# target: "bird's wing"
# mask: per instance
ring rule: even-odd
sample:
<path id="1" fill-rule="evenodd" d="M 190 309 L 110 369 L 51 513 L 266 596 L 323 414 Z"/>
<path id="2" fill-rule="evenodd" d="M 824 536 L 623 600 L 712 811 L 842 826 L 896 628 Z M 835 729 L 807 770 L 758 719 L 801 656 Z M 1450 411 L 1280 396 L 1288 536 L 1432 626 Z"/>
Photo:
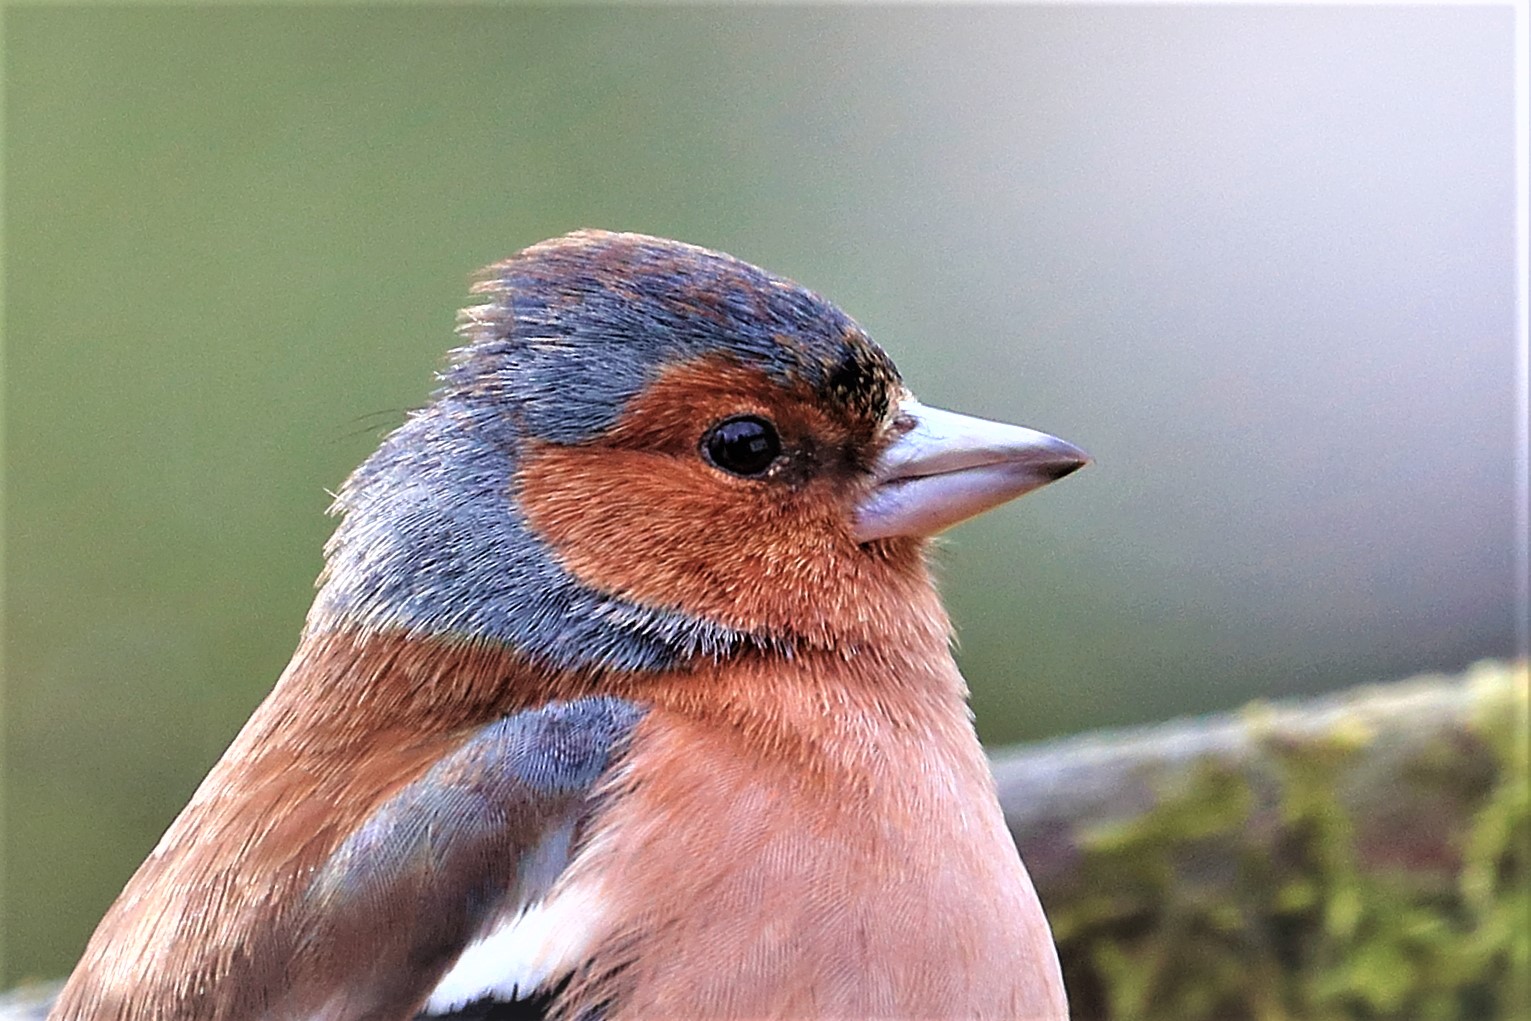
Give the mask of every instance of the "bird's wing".
<path id="1" fill-rule="evenodd" d="M 536 942 L 558 937 L 547 925 L 523 924 L 545 909 L 544 897 L 572 859 L 598 783 L 616 761 L 643 711 L 632 703 L 612 697 L 591 697 L 524 711 L 483 727 L 419 778 L 382 803 L 316 870 L 299 910 L 294 957 L 310 988 L 324 990 L 317 1015 L 332 1021 L 407 1017 L 419 1008 L 429 1016 L 484 1016 L 485 1000 L 523 1000 L 532 1008 L 542 987 L 559 979 L 558 961 Z"/>

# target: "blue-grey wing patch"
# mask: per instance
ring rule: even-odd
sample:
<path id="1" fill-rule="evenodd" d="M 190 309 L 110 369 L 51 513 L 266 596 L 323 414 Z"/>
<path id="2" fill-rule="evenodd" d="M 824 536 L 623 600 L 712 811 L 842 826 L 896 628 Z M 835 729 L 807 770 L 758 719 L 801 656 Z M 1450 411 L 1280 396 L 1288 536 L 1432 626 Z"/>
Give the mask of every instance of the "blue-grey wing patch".
<path id="1" fill-rule="evenodd" d="M 343 978 L 332 1005 L 343 1005 L 336 1018 L 405 1017 L 428 997 L 454 1008 L 458 1003 L 433 996 L 434 989 L 492 924 L 540 899 L 570 860 L 578 824 L 589 813 L 591 791 L 621 753 L 643 710 L 619 698 L 594 697 L 550 704 L 490 723 L 381 805 L 320 865 L 302 900 L 300 950 L 306 964 Z M 537 989 L 524 990 L 531 1008 Z"/>

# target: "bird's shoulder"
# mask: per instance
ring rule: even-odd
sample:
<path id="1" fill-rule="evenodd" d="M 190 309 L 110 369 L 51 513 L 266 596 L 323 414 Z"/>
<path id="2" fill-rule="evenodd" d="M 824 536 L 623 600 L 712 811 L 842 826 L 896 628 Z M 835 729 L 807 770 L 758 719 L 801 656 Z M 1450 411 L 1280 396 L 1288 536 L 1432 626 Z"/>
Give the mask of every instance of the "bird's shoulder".
<path id="1" fill-rule="evenodd" d="M 174 1021 L 254 1016 L 407 1017 L 483 931 L 536 905 L 576 853 L 600 784 L 622 755 L 644 709 L 630 700 L 605 695 L 553 699 L 467 727 L 427 736 L 396 727 L 349 749 L 317 732 L 305 743 L 289 725 L 264 728 L 261 721 L 287 714 L 280 689 L 244 732 L 115 903 L 54 1011 L 53 1018 L 146 1017 Z"/>

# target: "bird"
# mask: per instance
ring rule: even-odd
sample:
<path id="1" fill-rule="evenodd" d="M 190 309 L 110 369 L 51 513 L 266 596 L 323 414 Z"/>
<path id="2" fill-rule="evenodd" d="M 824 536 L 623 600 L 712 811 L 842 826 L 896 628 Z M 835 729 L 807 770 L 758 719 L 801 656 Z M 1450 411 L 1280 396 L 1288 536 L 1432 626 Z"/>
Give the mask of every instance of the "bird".
<path id="1" fill-rule="evenodd" d="M 1003 820 L 929 562 L 935 533 L 1080 469 L 1089 456 L 1056 436 L 923 405 L 886 354 L 845 312 L 807 288 L 717 251 L 639 234 L 583 230 L 536 244 L 482 271 L 434 393 L 342 484 L 315 598 L 289 665 L 100 922 L 49 1015 L 55 1021 L 506 1019 L 1065 1019 L 1068 1007 L 1049 925 Z"/>

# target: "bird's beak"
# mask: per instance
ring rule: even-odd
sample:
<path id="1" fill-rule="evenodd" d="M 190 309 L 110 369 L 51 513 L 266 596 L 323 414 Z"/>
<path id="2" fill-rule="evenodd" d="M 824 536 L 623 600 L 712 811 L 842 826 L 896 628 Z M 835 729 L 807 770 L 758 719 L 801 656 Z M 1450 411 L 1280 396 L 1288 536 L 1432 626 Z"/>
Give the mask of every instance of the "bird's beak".
<path id="1" fill-rule="evenodd" d="M 902 400 L 895 428 L 902 430 L 874 467 L 875 486 L 857 508 L 854 535 L 857 543 L 898 536 L 928 536 L 1074 472 L 1091 460 L 1084 451 L 1058 438 L 1034 430 L 927 407 L 912 398 Z"/>

